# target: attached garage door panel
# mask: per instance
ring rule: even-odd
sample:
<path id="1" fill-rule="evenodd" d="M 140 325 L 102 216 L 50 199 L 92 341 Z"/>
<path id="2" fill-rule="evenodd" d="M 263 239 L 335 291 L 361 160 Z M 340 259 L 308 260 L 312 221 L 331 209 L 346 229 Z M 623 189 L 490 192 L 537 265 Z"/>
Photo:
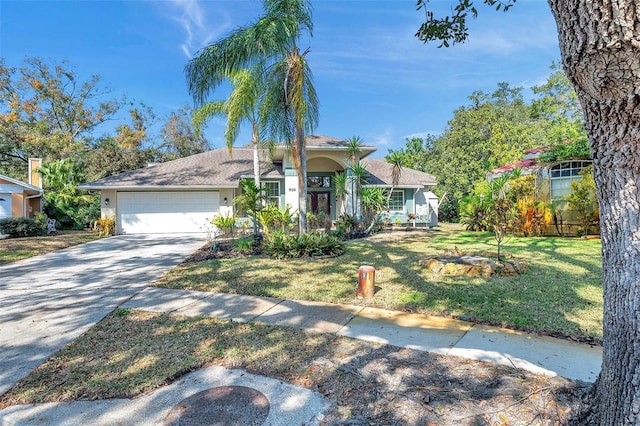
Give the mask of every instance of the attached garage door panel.
<path id="1" fill-rule="evenodd" d="M 0 193 L 0 219 L 8 218 L 12 217 L 12 195 L 9 193 Z"/>
<path id="2" fill-rule="evenodd" d="M 118 216 L 117 220 L 119 231 L 124 234 L 165 233 L 181 233 L 204 232 L 206 224 L 212 219 L 214 214 L 219 208 L 219 193 L 211 191 L 195 191 L 191 192 L 118 192 Z"/>

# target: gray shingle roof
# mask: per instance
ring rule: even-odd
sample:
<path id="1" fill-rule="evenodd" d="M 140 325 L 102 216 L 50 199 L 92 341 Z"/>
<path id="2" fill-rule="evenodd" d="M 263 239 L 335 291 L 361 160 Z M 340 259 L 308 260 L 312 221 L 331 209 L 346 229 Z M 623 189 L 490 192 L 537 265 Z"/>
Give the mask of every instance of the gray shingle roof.
<path id="1" fill-rule="evenodd" d="M 253 149 L 235 148 L 231 155 L 226 148 L 221 148 L 148 167 L 127 172 L 97 180 L 80 186 L 79 189 L 167 188 L 177 187 L 184 188 L 233 188 L 238 187 L 239 178 L 253 176 Z M 261 162 L 261 177 L 279 178 L 284 176 L 281 165 L 275 165 L 265 162 Z"/>
<path id="2" fill-rule="evenodd" d="M 308 150 L 319 149 L 332 149 L 343 150 L 348 147 L 349 142 L 345 140 L 322 135 L 310 135 L 306 137 L 306 145 Z M 361 148 L 363 152 L 368 153 L 375 151 L 376 149 L 375 147 L 370 145 L 362 144 Z"/>
<path id="3" fill-rule="evenodd" d="M 393 166 L 382 159 L 367 159 L 362 162 L 366 167 L 369 173 L 368 186 L 392 186 L 392 174 Z M 415 187 L 432 186 L 436 184 L 436 179 L 433 175 L 412 169 L 406 168 L 402 168 L 400 177 L 397 187 Z"/>
<path id="4" fill-rule="evenodd" d="M 240 178 L 253 177 L 253 148 L 234 148 L 232 154 L 225 148 L 221 148 L 141 169 L 126 172 L 81 185 L 80 189 L 130 189 L 213 188 L 237 188 Z M 383 159 L 363 159 L 370 173 L 369 185 L 378 186 L 391 186 L 392 182 L 391 176 L 392 166 Z M 413 188 L 435 185 L 436 181 L 433 175 L 411 169 L 403 168 L 398 186 Z M 342 150 L 348 145 L 347 141 L 320 135 L 307 136 L 307 150 L 335 149 Z M 261 161 L 261 177 L 266 178 L 284 178 L 281 164 Z M 364 145 L 362 151 L 368 154 L 375 151 L 375 147 Z M 267 158 L 265 153 L 261 158 Z"/>

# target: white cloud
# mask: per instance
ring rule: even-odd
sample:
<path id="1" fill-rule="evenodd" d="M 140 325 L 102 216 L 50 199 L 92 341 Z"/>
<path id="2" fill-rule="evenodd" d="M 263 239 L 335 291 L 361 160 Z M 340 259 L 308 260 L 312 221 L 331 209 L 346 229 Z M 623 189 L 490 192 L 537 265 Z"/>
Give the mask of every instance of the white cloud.
<path id="1" fill-rule="evenodd" d="M 213 23 L 204 9 L 202 0 L 169 0 L 170 10 L 166 11 L 171 20 L 175 21 L 183 30 L 185 34 L 183 41 L 179 45 L 179 47 L 188 59 L 193 58 L 194 53 L 211 42 L 230 29 L 232 25 L 229 15 L 223 11 L 217 14 L 215 21 Z M 157 2 L 162 5 L 165 2 Z"/>
<path id="2" fill-rule="evenodd" d="M 378 147 L 386 147 L 392 145 L 394 142 L 393 132 L 391 128 L 386 128 L 383 133 L 379 134 L 373 135 L 365 141 L 366 144 L 371 145 Z"/>

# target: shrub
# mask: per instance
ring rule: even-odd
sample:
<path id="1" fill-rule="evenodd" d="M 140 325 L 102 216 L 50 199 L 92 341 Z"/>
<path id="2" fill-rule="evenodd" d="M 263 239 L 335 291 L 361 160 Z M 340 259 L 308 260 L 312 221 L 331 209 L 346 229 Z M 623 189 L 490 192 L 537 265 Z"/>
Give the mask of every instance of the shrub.
<path id="1" fill-rule="evenodd" d="M 488 230 L 489 226 L 487 222 L 488 211 L 490 204 L 486 199 L 487 197 L 476 196 L 470 196 L 463 198 L 459 205 L 460 207 L 460 211 L 459 215 L 461 224 L 465 225 L 466 230 L 475 231 L 484 231 Z"/>
<path id="2" fill-rule="evenodd" d="M 41 229 L 45 230 L 47 229 L 48 221 L 48 217 L 45 213 L 41 212 L 36 212 L 33 217 L 35 222 Z"/>
<path id="3" fill-rule="evenodd" d="M 286 232 L 290 231 L 294 224 L 293 220 L 295 214 L 291 212 L 291 208 L 288 204 L 284 209 L 274 205 L 269 205 L 257 214 L 257 218 L 267 236 L 274 231 Z"/>
<path id="4" fill-rule="evenodd" d="M 0 220 L 0 231 L 5 234 L 13 238 L 20 237 L 27 237 L 41 235 L 45 233 L 45 229 L 37 223 L 34 219 L 28 218 L 8 218 Z"/>
<path id="5" fill-rule="evenodd" d="M 324 215 L 323 219 L 323 223 L 322 225 L 325 231 L 325 232 L 329 233 L 330 232 L 333 225 L 333 223 L 330 216 L 325 214 Z"/>
<path id="6" fill-rule="evenodd" d="M 115 217 L 114 216 L 106 218 L 101 218 L 95 221 L 93 226 L 93 230 L 98 233 L 99 237 L 106 237 L 110 236 L 115 235 L 115 231 L 116 223 Z"/>
<path id="7" fill-rule="evenodd" d="M 525 198 L 535 198 L 536 190 L 536 175 L 526 175 L 520 177 L 511 179 L 509 183 L 509 194 L 510 198 L 514 201 Z"/>
<path id="8" fill-rule="evenodd" d="M 592 172 L 593 168 L 590 166 L 580 171 L 581 179 L 572 181 L 571 186 L 572 191 L 567 198 L 570 209 L 574 210 L 577 214 L 581 224 L 580 230 L 578 231 L 579 235 L 585 235 L 589 233 L 591 227 L 597 220 L 596 212 L 597 212 L 596 188 Z"/>
<path id="9" fill-rule="evenodd" d="M 243 237 L 236 240 L 233 244 L 233 249 L 240 253 L 246 254 L 250 254 L 254 253 L 258 245 L 259 245 L 254 236 L 246 236 L 248 237 Z"/>
<path id="10" fill-rule="evenodd" d="M 220 216 L 216 216 L 216 217 L 210 222 L 222 231 L 226 235 L 233 235 L 236 221 L 235 217 L 231 216 Z"/>
<path id="11" fill-rule="evenodd" d="M 457 223 L 459 220 L 459 208 L 457 199 L 450 195 L 445 195 L 441 200 L 438 210 L 438 220 L 442 222 Z"/>
<path id="12" fill-rule="evenodd" d="M 513 230 L 515 234 L 526 236 L 534 235 L 541 236 L 552 219 L 551 209 L 543 202 L 538 202 L 532 197 L 525 197 L 517 199 L 516 205 L 517 213 L 513 225 Z"/>
<path id="13" fill-rule="evenodd" d="M 311 212 L 307 212 L 306 214 L 307 220 L 307 229 L 309 230 L 313 230 L 318 229 L 320 221 L 319 220 L 318 216 L 317 216 Z"/>
<path id="14" fill-rule="evenodd" d="M 344 244 L 336 236 L 321 232 L 312 232 L 297 236 L 292 236 L 287 233 L 280 231 L 271 233 L 270 237 L 265 239 L 263 243 L 263 248 L 264 252 L 272 257 L 279 259 L 325 256 L 337 256 L 344 254 Z"/>

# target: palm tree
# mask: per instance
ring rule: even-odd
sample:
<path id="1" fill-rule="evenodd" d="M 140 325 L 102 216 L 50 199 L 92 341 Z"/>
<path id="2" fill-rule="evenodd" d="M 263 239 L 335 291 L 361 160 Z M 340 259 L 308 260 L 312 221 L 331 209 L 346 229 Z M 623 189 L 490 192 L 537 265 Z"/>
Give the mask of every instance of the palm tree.
<path id="1" fill-rule="evenodd" d="M 45 192 L 45 211 L 49 217 L 55 218 L 63 226 L 70 226 L 80 229 L 99 217 L 99 200 L 97 196 L 84 193 L 77 189 L 77 186 L 85 182 L 84 166 L 70 157 L 52 162 L 44 163 L 38 170 L 42 175 Z"/>
<path id="2" fill-rule="evenodd" d="M 305 233 L 307 228 L 307 166 L 306 143 L 305 135 L 311 133 L 317 125 L 318 117 L 318 99 L 312 83 L 312 76 L 306 57 L 308 50 L 301 54 L 296 46 L 284 60 L 277 63 L 271 68 L 265 88 L 264 99 L 261 105 L 261 118 L 268 127 L 268 132 L 274 139 L 287 141 L 287 146 L 291 154 L 291 159 L 298 178 L 298 194 L 299 234 Z"/>
<path id="3" fill-rule="evenodd" d="M 392 194 L 395 188 L 398 184 L 402 173 L 403 158 L 400 152 L 392 152 L 386 159 L 387 162 L 392 165 L 392 172 L 391 176 L 392 180 L 392 185 L 389 191 L 387 201 L 387 208 L 391 200 Z"/>
<path id="4" fill-rule="evenodd" d="M 355 165 L 359 163 L 359 155 L 362 151 L 362 139 L 357 135 L 347 139 L 347 143 L 345 151 L 349 159 L 350 165 L 347 170 L 351 183 L 352 205 L 352 215 L 356 218 L 357 208 L 356 203 L 360 194 L 360 188 L 367 174 L 365 169 L 359 165 Z"/>
<path id="5" fill-rule="evenodd" d="M 224 134 L 228 150 L 231 154 L 241 124 L 246 120 L 251 124 L 252 136 L 254 179 L 256 187 L 260 187 L 260 161 L 259 157 L 260 141 L 258 104 L 260 99 L 259 79 L 248 70 L 244 69 L 230 74 L 229 79 L 233 86 L 232 92 L 226 101 L 210 101 L 194 111 L 192 121 L 195 129 L 198 134 L 207 120 L 216 115 L 226 115 L 227 123 Z"/>
<path id="6" fill-rule="evenodd" d="M 368 178 L 369 174 L 365 166 L 359 161 L 349 167 L 348 170 L 349 176 L 352 183 L 352 205 L 354 217 L 358 215 L 358 211 L 357 207 L 359 203 L 363 185 L 368 184 Z"/>
<path id="7" fill-rule="evenodd" d="M 358 155 L 362 150 L 362 140 L 359 136 L 355 136 L 348 139 L 347 141 L 346 152 L 350 159 L 351 166 L 353 165 L 359 160 Z"/>
<path id="8" fill-rule="evenodd" d="M 259 225 L 258 214 L 265 208 L 267 197 L 266 188 L 260 187 L 250 180 L 241 180 L 240 183 L 242 190 L 240 194 L 235 197 L 233 201 L 235 206 L 238 210 L 246 212 L 253 222 L 254 236 L 258 236 L 259 232 Z"/>
<path id="9" fill-rule="evenodd" d="M 242 69 L 250 69 L 252 75 L 258 78 L 264 99 L 260 103 L 260 114 L 261 120 L 272 139 L 284 140 L 290 148 L 292 160 L 298 176 L 299 191 L 298 206 L 300 216 L 299 233 L 306 232 L 306 153 L 305 134 L 312 132 L 318 122 L 318 102 L 306 56 L 309 50 L 301 53 L 296 43 L 304 31 L 312 33 L 311 9 L 308 0 L 263 0 L 264 15 L 251 25 L 239 28 L 226 37 L 206 47 L 188 63 L 185 69 L 189 91 L 197 104 L 202 104 L 208 95 L 230 75 Z"/>
<path id="10" fill-rule="evenodd" d="M 341 200 L 341 206 L 340 215 L 346 212 L 346 198 L 349 193 L 347 186 L 349 179 L 346 172 L 342 172 L 340 173 L 336 173 L 333 180 L 334 181 L 335 193 L 336 197 Z"/>

